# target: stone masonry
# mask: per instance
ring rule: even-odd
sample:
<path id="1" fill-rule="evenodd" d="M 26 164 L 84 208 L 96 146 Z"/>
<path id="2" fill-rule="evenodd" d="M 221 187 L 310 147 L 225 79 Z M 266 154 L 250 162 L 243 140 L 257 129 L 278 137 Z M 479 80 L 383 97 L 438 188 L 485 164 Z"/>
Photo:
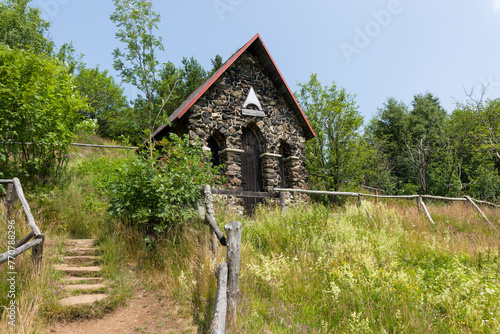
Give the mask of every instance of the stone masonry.
<path id="1" fill-rule="evenodd" d="M 264 190 L 268 191 L 281 186 L 289 188 L 307 189 L 308 181 L 308 175 L 305 166 L 305 138 L 304 131 L 297 118 L 259 62 L 258 57 L 253 55 L 249 51 L 245 51 L 191 107 L 186 115 L 188 119 L 187 127 L 191 138 L 198 138 L 207 146 L 208 139 L 212 136 L 218 144 L 220 162 L 226 165 L 225 172 L 228 189 L 241 189 L 241 176 L 242 129 L 249 128 L 255 133 L 258 139 L 262 153 L 260 157 L 261 161 Z M 249 93 L 252 86 L 265 114 L 260 116 L 243 115 L 242 107 Z M 281 172 L 280 163 L 283 168 Z"/>

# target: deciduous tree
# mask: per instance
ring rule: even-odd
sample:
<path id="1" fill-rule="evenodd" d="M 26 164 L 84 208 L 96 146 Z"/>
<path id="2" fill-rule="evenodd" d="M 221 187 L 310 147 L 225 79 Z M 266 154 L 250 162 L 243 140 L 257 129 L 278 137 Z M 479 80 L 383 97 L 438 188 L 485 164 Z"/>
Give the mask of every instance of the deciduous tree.
<path id="1" fill-rule="evenodd" d="M 361 183 L 364 173 L 363 169 L 366 150 L 366 146 L 362 139 L 360 133 L 364 118 L 360 115 L 353 95 L 347 93 L 345 89 L 339 87 L 334 83 L 330 86 L 323 86 L 318 80 L 316 74 L 312 74 L 309 81 L 303 84 L 299 83 L 300 90 L 296 96 L 313 128 L 317 137 L 307 142 L 307 166 L 313 187 L 318 187 L 338 191 L 342 188 Z"/>
<path id="2" fill-rule="evenodd" d="M 41 17 L 41 11 L 35 7 L 30 6 L 31 0 L 0 0 L 0 44 L 4 44 L 12 48 L 19 48 L 29 50 L 35 53 L 51 54 L 53 51 L 53 42 L 47 38 L 48 29 L 50 24 Z"/>
<path id="3" fill-rule="evenodd" d="M 0 140 L 2 144 L 0 154 L 0 177 L 22 177 L 29 181 L 45 181 L 59 172 L 67 160 L 67 148 L 71 141 L 75 127 L 83 118 L 79 112 L 87 109 L 86 103 L 74 88 L 73 78 L 67 73 L 67 69 L 59 64 L 57 60 L 34 54 L 25 50 L 0 48 Z"/>

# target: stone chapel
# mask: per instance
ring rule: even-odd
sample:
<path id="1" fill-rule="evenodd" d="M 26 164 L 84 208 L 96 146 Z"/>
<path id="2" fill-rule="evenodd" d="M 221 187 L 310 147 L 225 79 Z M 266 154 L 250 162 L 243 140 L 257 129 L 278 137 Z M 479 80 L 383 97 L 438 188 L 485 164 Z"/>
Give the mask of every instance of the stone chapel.
<path id="1" fill-rule="evenodd" d="M 313 130 L 258 33 L 231 57 L 184 101 L 169 117 L 170 124 L 160 126 L 152 136 L 159 141 L 171 131 L 179 135 L 187 133 L 193 138 L 199 138 L 206 149 L 211 151 L 212 161 L 215 165 L 223 164 L 228 189 L 259 192 L 270 191 L 276 187 L 302 189 L 308 189 L 308 174 L 305 167 L 305 141 L 315 137 Z"/>

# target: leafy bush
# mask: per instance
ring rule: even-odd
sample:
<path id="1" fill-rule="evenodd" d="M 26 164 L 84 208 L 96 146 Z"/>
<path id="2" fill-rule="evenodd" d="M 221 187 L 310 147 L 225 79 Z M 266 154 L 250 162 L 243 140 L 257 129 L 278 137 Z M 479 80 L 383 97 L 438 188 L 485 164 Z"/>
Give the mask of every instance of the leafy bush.
<path id="1" fill-rule="evenodd" d="M 140 229 L 150 232 L 168 232 L 174 228 L 181 227 L 183 223 L 196 216 L 196 206 L 201 194 L 201 186 L 205 184 L 212 184 L 219 179 L 218 168 L 212 167 L 207 156 L 203 153 L 200 141 L 190 142 L 189 136 L 185 135 L 181 138 L 171 133 L 169 140 L 165 140 L 160 143 L 160 149 L 155 151 L 153 155 L 145 156 L 138 156 L 127 159 L 106 182 L 111 205 L 109 209 L 112 215 L 129 224 L 137 225 Z"/>
<path id="2" fill-rule="evenodd" d="M 73 88 L 73 79 L 67 72 L 65 67 L 59 65 L 57 61 L 22 50 L 11 50 L 0 47 L 0 141 L 2 145 L 0 152 L 0 178 L 9 178 L 16 176 L 32 182 L 45 181 L 59 172 L 68 160 L 67 149 L 74 135 L 75 128 L 82 120 L 79 111 L 85 110 L 87 106 L 85 102 Z"/>

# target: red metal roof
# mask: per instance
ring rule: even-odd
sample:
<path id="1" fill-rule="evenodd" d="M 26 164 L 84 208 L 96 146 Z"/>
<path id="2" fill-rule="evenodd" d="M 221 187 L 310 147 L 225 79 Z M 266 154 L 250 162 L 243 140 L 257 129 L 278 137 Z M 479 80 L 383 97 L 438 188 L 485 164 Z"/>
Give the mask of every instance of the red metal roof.
<path id="1" fill-rule="evenodd" d="M 314 138 L 315 134 L 305 115 L 294 96 L 263 42 L 259 34 L 257 34 L 232 56 L 187 98 L 169 117 L 169 123 L 173 123 L 178 119 L 182 118 L 184 115 L 197 101 L 219 78 L 245 51 L 250 50 L 258 56 L 262 64 L 267 71 L 271 79 L 275 84 L 278 89 L 295 113 L 304 130 L 306 139 Z M 154 137 L 164 130 L 170 124 L 165 124 L 157 129 L 152 136 Z"/>

